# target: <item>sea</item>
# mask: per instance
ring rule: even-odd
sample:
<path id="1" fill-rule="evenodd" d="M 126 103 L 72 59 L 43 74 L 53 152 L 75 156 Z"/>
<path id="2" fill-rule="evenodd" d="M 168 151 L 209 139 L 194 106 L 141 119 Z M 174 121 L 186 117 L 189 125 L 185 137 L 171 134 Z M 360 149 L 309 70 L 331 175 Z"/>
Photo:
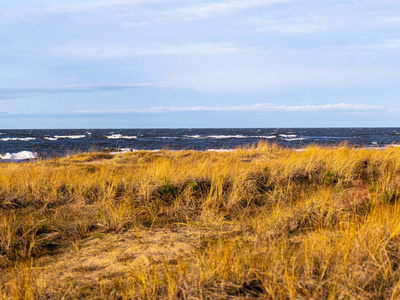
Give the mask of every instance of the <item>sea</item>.
<path id="1" fill-rule="evenodd" d="M 20 161 L 38 158 L 48 158 L 89 151 L 126 152 L 130 151 L 147 150 L 157 151 L 162 149 L 177 150 L 218 151 L 227 151 L 240 146 L 257 144 L 260 140 L 272 143 L 276 143 L 284 147 L 299 149 L 311 144 L 336 147 L 340 143 L 346 142 L 351 146 L 357 148 L 377 149 L 400 145 L 400 128 L 231 128 L 227 129 L 221 128 L 193 129 L 186 129 L 69 129 L 21 130 L 0 130 L 0 161 Z"/>

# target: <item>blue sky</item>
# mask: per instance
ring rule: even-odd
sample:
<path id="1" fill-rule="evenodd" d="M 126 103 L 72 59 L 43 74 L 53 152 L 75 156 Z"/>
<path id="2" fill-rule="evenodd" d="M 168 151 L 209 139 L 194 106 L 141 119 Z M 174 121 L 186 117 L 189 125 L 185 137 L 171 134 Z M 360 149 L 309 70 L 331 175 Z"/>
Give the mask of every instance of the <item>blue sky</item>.
<path id="1" fill-rule="evenodd" d="M 201 1 L 153 0 L 113 0 L 106 1 L 3 0 L 0 4 L 0 128 L 125 128 L 230 127 L 351 127 L 400 126 L 400 2 L 392 0 L 240 0 Z"/>

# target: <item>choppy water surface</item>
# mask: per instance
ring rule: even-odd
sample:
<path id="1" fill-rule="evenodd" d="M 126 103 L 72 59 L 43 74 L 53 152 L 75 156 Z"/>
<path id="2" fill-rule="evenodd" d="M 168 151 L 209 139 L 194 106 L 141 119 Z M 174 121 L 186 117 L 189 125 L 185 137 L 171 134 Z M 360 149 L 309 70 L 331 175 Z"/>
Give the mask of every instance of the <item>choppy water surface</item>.
<path id="1" fill-rule="evenodd" d="M 59 130 L 55 129 L 43 130 L 0 130 L 0 157 L 3 161 L 11 159 L 15 160 L 33 158 L 37 156 L 49 157 L 74 152 L 88 151 L 92 149 L 116 151 L 157 150 L 165 148 L 176 150 L 188 149 L 199 150 L 212 150 L 231 149 L 238 146 L 258 143 L 261 140 L 279 144 L 286 147 L 300 148 L 309 144 L 330 145 L 336 145 L 345 141 L 355 146 L 368 148 L 385 147 L 392 145 L 400 144 L 400 128 L 265 128 L 243 129 L 236 129 L 83 129 Z"/>

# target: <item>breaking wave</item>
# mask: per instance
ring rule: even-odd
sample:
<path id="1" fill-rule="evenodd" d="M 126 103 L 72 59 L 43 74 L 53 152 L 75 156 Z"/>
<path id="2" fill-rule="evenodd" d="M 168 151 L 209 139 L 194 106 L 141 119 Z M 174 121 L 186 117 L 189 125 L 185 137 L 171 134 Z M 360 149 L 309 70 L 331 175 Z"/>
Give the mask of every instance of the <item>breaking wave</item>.
<path id="1" fill-rule="evenodd" d="M 295 138 L 298 136 L 294 134 L 281 134 L 278 136 L 285 138 Z"/>
<path id="2" fill-rule="evenodd" d="M 33 137 L 19 138 L 12 138 L 6 137 L 8 138 L 1 138 L 0 141 L 28 141 L 35 140 L 37 139 Z"/>
<path id="3" fill-rule="evenodd" d="M 54 138 L 63 139 L 77 139 L 84 138 L 87 136 L 85 135 L 55 135 Z"/>
<path id="4" fill-rule="evenodd" d="M 0 159 L 5 160 L 21 160 L 34 159 L 38 157 L 37 153 L 29 151 L 20 151 L 22 152 L 14 153 L 6 153 L 5 155 L 1 155 L 0 153 Z"/>
<path id="5" fill-rule="evenodd" d="M 109 136 L 105 136 L 106 138 L 111 139 L 137 139 L 137 136 L 126 136 L 119 134 L 113 134 Z"/>
<path id="6" fill-rule="evenodd" d="M 55 141 L 59 139 L 77 139 L 84 138 L 87 136 L 85 135 L 55 135 L 52 137 L 44 137 L 44 139 L 52 141 Z"/>

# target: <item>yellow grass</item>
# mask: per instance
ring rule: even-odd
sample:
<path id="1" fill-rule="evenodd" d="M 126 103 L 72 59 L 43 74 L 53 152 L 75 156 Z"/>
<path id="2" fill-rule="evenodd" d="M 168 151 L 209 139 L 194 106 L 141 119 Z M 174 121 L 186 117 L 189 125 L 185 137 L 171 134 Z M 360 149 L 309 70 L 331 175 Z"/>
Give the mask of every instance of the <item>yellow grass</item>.
<path id="1" fill-rule="evenodd" d="M 332 148 L 310 146 L 300 151 L 282 148 L 274 144 L 260 143 L 256 146 L 239 148 L 229 152 L 162 151 L 158 152 L 143 151 L 114 155 L 95 152 L 42 161 L 0 164 L 0 299 L 249 299 L 259 297 L 266 299 L 394 299 L 400 298 L 400 149 L 394 147 L 382 150 L 353 149 L 345 144 Z"/>

